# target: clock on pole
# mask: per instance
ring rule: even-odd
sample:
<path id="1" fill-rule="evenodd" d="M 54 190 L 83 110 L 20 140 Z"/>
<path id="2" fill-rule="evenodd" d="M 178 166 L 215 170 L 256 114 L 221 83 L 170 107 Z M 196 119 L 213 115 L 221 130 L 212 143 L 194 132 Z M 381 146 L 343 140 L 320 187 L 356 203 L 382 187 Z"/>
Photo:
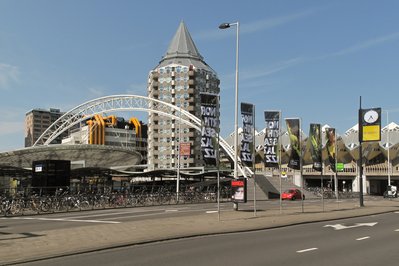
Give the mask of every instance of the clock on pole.
<path id="1" fill-rule="evenodd" d="M 381 108 L 372 108 L 370 109 L 360 109 L 359 129 L 360 137 L 359 141 L 364 142 L 380 141 L 381 139 Z"/>

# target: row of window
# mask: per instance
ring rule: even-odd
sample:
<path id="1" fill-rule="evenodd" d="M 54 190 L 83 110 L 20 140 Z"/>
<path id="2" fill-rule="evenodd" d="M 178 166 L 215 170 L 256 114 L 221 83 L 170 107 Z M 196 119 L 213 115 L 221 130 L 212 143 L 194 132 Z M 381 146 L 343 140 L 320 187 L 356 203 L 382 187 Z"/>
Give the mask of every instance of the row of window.
<path id="1" fill-rule="evenodd" d="M 189 79 L 190 78 L 186 75 L 182 76 L 176 76 L 174 79 L 171 77 L 170 76 L 160 77 L 158 80 L 159 83 L 170 83 L 174 80 L 176 82 L 187 82 Z"/>
<path id="2" fill-rule="evenodd" d="M 167 91 L 171 92 L 173 89 L 174 88 L 170 85 L 162 85 L 162 84 L 158 87 L 159 89 L 159 91 Z M 181 90 L 188 91 L 189 89 L 189 85 L 185 84 L 183 85 L 176 85 L 175 88 L 176 91 L 183 91 Z"/>
<path id="3" fill-rule="evenodd" d="M 185 94 L 177 94 L 173 97 L 174 96 L 165 94 L 159 95 L 158 99 L 161 100 L 172 100 L 173 98 L 178 99 L 186 99 L 186 100 L 190 98 L 189 94 L 187 93 L 183 93 Z"/>
<path id="4" fill-rule="evenodd" d="M 178 128 L 175 130 L 170 129 L 166 129 L 160 128 L 162 129 L 159 129 L 158 133 L 161 134 L 170 134 L 174 132 L 179 133 L 179 129 Z M 183 128 L 182 131 L 182 133 L 189 133 L 190 129 L 189 131 L 189 128 Z"/>
<path id="5" fill-rule="evenodd" d="M 158 139 L 158 142 L 163 143 L 168 143 L 172 141 L 173 140 L 177 142 L 180 142 L 180 139 L 179 137 L 174 138 L 168 137 L 162 137 Z M 190 137 L 189 137 L 185 136 L 187 137 L 182 137 L 181 140 L 184 142 L 188 142 L 190 141 Z"/>
<path id="6" fill-rule="evenodd" d="M 174 168 L 174 166 L 169 163 L 165 164 L 161 164 L 155 165 L 156 168 L 161 169 L 167 169 Z M 187 168 L 191 165 L 188 163 L 181 163 L 181 168 Z"/>
<path id="7" fill-rule="evenodd" d="M 186 66 L 175 66 L 177 67 L 165 66 L 167 67 L 163 67 L 159 68 L 159 73 L 161 74 L 166 73 L 170 73 L 174 71 L 178 73 L 187 73 L 189 70 L 190 69 Z"/>

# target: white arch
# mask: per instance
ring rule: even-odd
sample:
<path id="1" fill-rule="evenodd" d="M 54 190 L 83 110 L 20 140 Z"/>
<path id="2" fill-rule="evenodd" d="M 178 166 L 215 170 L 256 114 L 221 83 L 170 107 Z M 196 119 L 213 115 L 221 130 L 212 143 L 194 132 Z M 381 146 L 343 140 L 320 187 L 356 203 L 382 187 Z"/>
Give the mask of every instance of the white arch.
<path id="1" fill-rule="evenodd" d="M 140 111 L 157 113 L 177 120 L 181 119 L 181 122 L 200 131 L 201 125 L 201 120 L 189 112 L 171 104 L 155 99 L 137 95 L 112 95 L 95 99 L 84 103 L 74 108 L 67 112 L 54 122 L 38 139 L 33 146 L 42 145 L 48 145 L 59 135 L 73 126 L 97 114 L 119 111 Z M 222 148 L 234 162 L 234 151 L 224 139 L 220 136 L 220 144 Z M 240 165 L 239 168 L 240 172 L 246 177 L 247 173 L 252 174 L 252 171 L 246 167 L 245 172 Z M 240 164 L 240 159 L 238 158 Z"/>

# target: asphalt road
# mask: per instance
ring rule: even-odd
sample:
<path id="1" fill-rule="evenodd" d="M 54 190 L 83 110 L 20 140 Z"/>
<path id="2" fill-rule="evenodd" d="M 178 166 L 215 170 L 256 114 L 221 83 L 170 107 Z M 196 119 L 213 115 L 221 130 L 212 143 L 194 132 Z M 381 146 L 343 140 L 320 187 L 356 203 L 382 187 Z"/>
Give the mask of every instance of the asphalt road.
<path id="1" fill-rule="evenodd" d="M 159 219 L 171 217 L 178 217 L 199 214 L 217 212 L 217 203 L 208 203 L 205 204 L 169 205 L 160 206 L 108 209 L 100 210 L 80 211 L 46 214 L 9 217 L 0 217 L 0 223 L 3 228 L 7 228 L 6 232 L 9 234 L 17 234 L 47 230 L 53 230 L 76 227 L 86 226 L 96 224 L 104 224 L 121 223 L 131 221 L 136 221 L 150 219 Z M 260 201 L 256 203 L 258 211 L 262 211 L 279 208 L 279 200 L 271 200 L 269 201 Z M 284 201 L 284 209 L 293 208 L 299 210 L 301 209 L 301 201 Z M 246 211 L 253 211 L 254 207 L 253 202 L 249 202 L 246 204 L 239 204 L 239 209 Z M 234 204 L 229 202 L 220 204 L 221 211 L 226 210 L 232 210 Z M 312 201 L 305 201 L 305 206 L 316 205 L 320 205 L 320 200 Z"/>
<path id="2" fill-rule="evenodd" d="M 173 205 L 130 208 L 105 209 L 101 210 L 79 211 L 36 215 L 9 217 L 0 217 L 0 222 L 3 227 L 7 228 L 7 232 L 16 234 L 24 232 L 33 232 L 45 230 L 53 230 L 76 227 L 86 226 L 96 224 L 108 224 L 142 220 L 184 216 L 199 213 L 213 212 L 217 210 L 217 205 L 213 204 L 193 204 L 191 205 Z M 221 209 L 231 208 L 231 204 L 221 204 Z"/>
<path id="3" fill-rule="evenodd" d="M 237 265 L 324 265 L 342 265 L 398 265 L 399 259 L 398 247 L 399 243 L 399 212 L 379 215 L 315 223 L 258 231 L 182 239 L 128 247 L 64 257 L 36 262 L 30 262 L 29 265 L 143 265 Z"/>

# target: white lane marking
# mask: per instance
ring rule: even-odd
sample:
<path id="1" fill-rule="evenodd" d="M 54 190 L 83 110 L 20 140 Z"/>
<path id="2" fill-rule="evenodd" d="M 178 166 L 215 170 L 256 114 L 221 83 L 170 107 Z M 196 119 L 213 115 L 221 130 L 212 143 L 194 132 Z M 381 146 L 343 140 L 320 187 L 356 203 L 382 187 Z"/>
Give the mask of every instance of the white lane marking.
<path id="1" fill-rule="evenodd" d="M 146 211 L 141 210 L 137 210 L 135 211 L 117 212 L 106 213 L 100 214 L 83 215 L 81 216 L 71 216 L 71 218 L 73 217 L 74 219 L 79 218 L 85 218 L 103 216 L 110 216 L 124 214 L 140 213 L 151 212 L 158 212 L 162 210 L 144 210 Z"/>
<path id="2" fill-rule="evenodd" d="M 356 223 L 355 225 L 347 226 L 340 224 L 330 225 L 326 225 L 323 227 L 331 227 L 335 229 L 336 230 L 341 230 L 346 229 L 359 227 L 366 226 L 370 227 L 374 226 L 379 223 L 377 222 L 373 222 L 375 223 Z"/>
<path id="3" fill-rule="evenodd" d="M 176 209 L 166 209 L 165 212 L 177 212 L 180 210 Z"/>
<path id="4" fill-rule="evenodd" d="M 157 213 L 141 214 L 135 215 L 125 216 L 110 218 L 106 219 L 109 220 L 115 220 L 128 219 L 142 217 L 147 217 L 151 216 L 162 215 L 166 214 L 166 212 L 160 213 L 159 212 Z M 99 219 L 100 221 L 102 220 L 100 219 Z"/>
<path id="5" fill-rule="evenodd" d="M 395 232 L 399 232 L 399 229 L 396 229 Z"/>
<path id="6" fill-rule="evenodd" d="M 206 211 L 207 214 L 216 213 L 219 211 Z"/>
<path id="7" fill-rule="evenodd" d="M 316 250 L 319 248 L 310 248 L 308 249 L 301 250 L 295 251 L 298 253 L 302 253 Z"/>
<path id="8" fill-rule="evenodd" d="M 18 220 L 16 219 L 23 220 L 35 220 L 50 221 L 54 221 L 71 222 L 75 222 L 92 223 L 104 223 L 117 224 L 121 222 L 112 221 L 98 220 L 82 220 L 63 218 L 44 218 L 26 217 L 12 217 L 7 219 L 13 219 Z"/>
<path id="9" fill-rule="evenodd" d="M 371 238 L 368 236 L 364 237 L 355 239 L 358 241 L 359 241 Z"/>
<path id="10" fill-rule="evenodd" d="M 129 212 L 115 212 L 117 213 L 112 213 L 98 214 L 86 215 L 78 216 L 74 216 L 72 217 L 76 219 L 79 218 L 86 218 L 91 217 L 106 216 L 110 216 L 114 215 L 125 214 Z"/>

